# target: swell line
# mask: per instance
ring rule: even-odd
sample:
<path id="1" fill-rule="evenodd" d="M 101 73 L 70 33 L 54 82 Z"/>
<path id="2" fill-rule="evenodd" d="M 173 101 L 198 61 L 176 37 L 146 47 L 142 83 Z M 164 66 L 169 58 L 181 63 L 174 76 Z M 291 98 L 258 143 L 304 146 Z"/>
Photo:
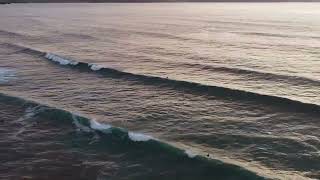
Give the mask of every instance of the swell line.
<path id="1" fill-rule="evenodd" d="M 230 67 L 211 65 L 207 64 L 189 63 L 175 63 L 175 65 L 178 65 L 188 67 L 196 67 L 203 70 L 214 71 L 219 71 L 229 73 L 239 74 L 248 75 L 253 75 L 256 77 L 262 78 L 267 80 L 278 79 L 295 82 L 291 84 L 299 84 L 300 82 L 307 83 L 314 85 L 320 86 L 320 82 L 319 80 L 306 77 L 277 74 L 269 72 L 252 70 L 253 69 L 246 69 L 234 67 Z"/>
<path id="2" fill-rule="evenodd" d="M 128 79 L 142 82 L 146 85 L 161 85 L 170 87 L 178 90 L 182 90 L 193 93 L 198 93 L 220 97 L 224 98 L 237 100 L 252 101 L 268 105 L 277 106 L 289 109 L 289 110 L 294 111 L 312 113 L 320 113 L 320 105 L 309 103 L 304 102 L 283 97 L 262 94 L 243 90 L 235 89 L 219 86 L 211 85 L 207 85 L 195 82 L 185 81 L 165 78 L 161 77 L 145 75 L 141 74 L 136 74 L 106 67 L 100 65 L 77 61 L 65 58 L 61 56 L 51 53 L 44 52 L 37 50 L 14 44 L 5 44 L 5 45 L 23 49 L 22 51 L 36 55 L 41 56 L 57 64 L 71 66 L 69 67 L 78 68 L 89 71 L 93 71 L 109 76 L 117 78 L 124 78 Z M 248 71 L 242 70 L 246 73 Z"/>
<path id="3" fill-rule="evenodd" d="M 86 117 L 70 112 L 66 110 L 48 106 L 49 105 L 44 105 L 37 102 L 6 94 L 0 92 L 0 100 L 6 103 L 21 104 L 29 109 L 35 109 L 33 113 L 28 112 L 29 115 L 41 117 L 63 123 L 73 124 L 77 129 L 86 133 L 96 133 L 102 136 L 102 140 L 110 140 L 111 138 L 115 138 L 119 140 L 123 143 L 128 143 L 133 146 L 138 146 L 147 150 L 153 151 L 155 150 L 162 153 L 168 153 L 172 155 L 188 159 L 198 163 L 202 163 L 206 165 L 214 170 L 222 170 L 227 172 L 226 176 L 232 176 L 237 173 L 237 178 L 242 179 L 249 179 L 262 180 L 267 178 L 259 175 L 243 167 L 232 164 L 216 159 L 208 158 L 204 155 L 195 153 L 190 150 L 181 148 L 164 141 L 162 141 L 151 136 L 140 133 L 132 132 L 120 127 L 116 127 L 109 124 L 100 123 L 94 119 L 90 119 Z"/>

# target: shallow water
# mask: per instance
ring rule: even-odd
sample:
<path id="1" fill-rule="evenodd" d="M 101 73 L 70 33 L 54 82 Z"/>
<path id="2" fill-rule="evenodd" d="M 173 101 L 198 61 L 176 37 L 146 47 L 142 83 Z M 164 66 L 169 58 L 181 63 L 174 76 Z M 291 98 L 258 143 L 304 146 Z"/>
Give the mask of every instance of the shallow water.
<path id="1" fill-rule="evenodd" d="M 20 161 L 6 159 L 8 173 L 1 173 L 2 177 L 29 176 L 44 178 L 39 172 L 44 169 L 60 178 L 67 175 L 58 175 L 66 168 L 74 178 L 153 179 L 157 177 L 161 179 L 209 179 L 260 178 L 256 176 L 245 176 L 249 171 L 268 178 L 291 179 L 320 178 L 320 139 L 319 135 L 320 93 L 320 20 L 319 3 L 268 3 L 264 4 L 246 3 L 178 3 L 164 4 L 25 4 L 0 6 L 0 93 L 22 98 L 94 119 L 99 122 L 143 134 L 134 136 L 129 149 L 123 146 L 127 144 L 117 137 L 114 143 L 119 149 L 109 152 L 110 144 L 103 145 L 103 153 L 90 145 L 93 134 L 75 134 L 71 123 L 54 125 L 52 118 L 41 116 L 45 124 L 37 124 L 37 119 L 18 125 L 14 123 L 25 116 L 27 107 L 22 108 L 15 102 L 5 106 L 7 100 L 2 100 L 2 135 L 24 131 L 45 132 L 28 134 L 20 133 L 21 139 L 30 138 L 31 142 L 7 147 L 2 152 L 18 149 L 25 151 L 29 145 L 33 148 L 37 143 L 31 140 L 40 138 L 39 143 L 44 144 L 42 151 L 46 152 L 46 143 L 57 144 L 58 150 L 47 150 L 58 156 L 75 157 L 68 168 L 57 160 L 51 172 L 51 165 L 44 160 L 53 161 L 51 155 L 38 156 L 35 148 L 27 152 L 34 156 L 36 162 L 43 160 L 43 164 L 26 165 L 22 163 L 29 155 L 9 154 Z M 164 158 L 160 158 L 149 145 L 135 145 L 135 140 L 149 140 L 148 135 L 171 146 L 187 150 L 186 156 L 201 155 L 204 159 L 198 160 L 172 155 L 170 148 L 159 152 Z M 60 145 L 60 136 L 67 140 L 80 138 L 84 143 L 76 147 Z M 215 165 L 208 165 L 205 159 L 224 162 L 223 170 L 231 173 L 221 173 Z M 73 166 L 88 161 L 93 162 L 85 165 L 93 171 L 73 176 L 79 170 L 84 171 L 83 167 Z M 13 171 L 23 166 L 30 166 L 35 171 Z M 17 140 L 10 136 L 2 139 L 1 143 L 11 143 Z M 98 144 L 115 137 L 98 134 L 104 138 Z M 238 172 L 230 163 L 246 169 Z M 136 155 L 136 150 L 147 156 Z M 136 165 L 140 168 L 126 169 Z M 9 153 L 0 153 L 4 156 Z"/>

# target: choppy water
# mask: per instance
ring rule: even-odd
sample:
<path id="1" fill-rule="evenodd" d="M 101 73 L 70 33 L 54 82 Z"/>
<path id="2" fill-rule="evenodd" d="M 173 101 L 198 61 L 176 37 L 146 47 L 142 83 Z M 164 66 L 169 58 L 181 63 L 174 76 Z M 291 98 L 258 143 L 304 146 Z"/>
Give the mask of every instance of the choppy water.
<path id="1" fill-rule="evenodd" d="M 41 179 L 59 178 L 70 179 L 282 179 L 320 179 L 320 163 L 320 50 L 320 3 L 306 3 L 162 3 L 158 4 L 36 4 L 4 5 L 0 7 L 0 106 L 1 118 L 0 133 L 1 179 L 15 179 L 23 176 Z"/>

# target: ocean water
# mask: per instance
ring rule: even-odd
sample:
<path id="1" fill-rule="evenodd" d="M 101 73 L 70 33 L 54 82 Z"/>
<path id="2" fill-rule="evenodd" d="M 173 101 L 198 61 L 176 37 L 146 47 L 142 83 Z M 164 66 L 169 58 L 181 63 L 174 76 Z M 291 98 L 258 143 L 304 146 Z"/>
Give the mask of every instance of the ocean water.
<path id="1" fill-rule="evenodd" d="M 0 179 L 19 179 L 24 178 L 45 179 L 184 179 L 202 180 L 209 179 L 234 180 L 245 179 L 320 179 L 320 3 L 186 3 L 116 4 L 85 4 L 14 4 L 0 5 Z"/>

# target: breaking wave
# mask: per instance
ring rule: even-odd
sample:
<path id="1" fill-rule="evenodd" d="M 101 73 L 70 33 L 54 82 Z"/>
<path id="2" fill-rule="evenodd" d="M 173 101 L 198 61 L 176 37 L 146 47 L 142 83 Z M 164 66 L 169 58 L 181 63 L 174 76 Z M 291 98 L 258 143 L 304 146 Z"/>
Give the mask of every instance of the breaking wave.
<path id="1" fill-rule="evenodd" d="M 45 105 L 40 104 L 36 102 L 27 100 L 17 97 L 0 93 L 0 100 L 7 103 L 18 104 L 23 104 L 23 106 L 30 110 L 35 109 L 36 111 L 32 112 L 28 111 L 26 112 L 28 117 L 31 118 L 28 116 L 40 117 L 46 120 L 55 121 L 58 123 L 64 123 L 73 124 L 77 129 L 86 133 L 95 133 L 103 135 L 100 141 L 109 140 L 105 138 L 110 138 L 117 139 L 121 143 L 125 143 L 134 146 L 138 146 L 148 151 L 156 150 L 162 153 L 166 153 L 183 158 L 193 159 L 192 160 L 198 163 L 203 163 L 209 166 L 214 170 L 222 170 L 234 175 L 236 174 L 238 179 L 265 179 L 267 178 L 257 175 L 257 174 L 239 166 L 223 162 L 219 160 L 215 159 L 208 158 L 204 156 L 195 153 L 190 150 L 177 147 L 167 142 L 162 141 L 155 138 L 151 136 L 140 133 L 134 132 L 129 131 L 123 128 L 113 126 L 109 124 L 105 124 L 101 123 L 96 120 L 87 118 L 83 116 L 65 110 L 52 107 Z"/>
<path id="2" fill-rule="evenodd" d="M 27 53 L 33 53 L 36 55 L 42 56 L 47 59 L 55 63 L 62 65 L 66 65 L 74 68 L 78 68 L 103 74 L 110 77 L 120 78 L 124 78 L 130 80 L 139 81 L 146 85 L 160 85 L 167 86 L 179 90 L 184 90 L 193 93 L 198 93 L 231 99 L 250 101 L 254 101 L 259 103 L 286 108 L 290 110 L 295 111 L 313 113 L 320 113 L 320 106 L 316 104 L 308 103 L 304 102 L 283 97 L 261 94 L 254 92 L 247 91 L 218 86 L 201 84 L 200 83 L 178 80 L 140 74 L 135 74 L 101 66 L 101 65 L 77 61 L 57 55 L 51 53 L 47 53 L 17 45 L 12 44 L 8 44 L 9 46 L 18 47 Z M 242 73 L 253 73 L 247 70 L 236 69 L 232 71 L 239 71 Z M 312 80 L 308 81 L 317 82 Z M 266 72 L 265 75 L 269 75 Z M 226 68 L 221 68 L 224 70 Z"/>
<path id="3" fill-rule="evenodd" d="M 58 61 L 47 58 L 58 63 L 64 65 L 70 65 L 73 67 L 79 67 L 77 68 L 92 70 L 109 76 L 125 78 L 139 81 L 143 81 L 145 84 L 166 85 L 174 88 L 190 90 L 191 92 L 198 93 L 204 93 L 210 95 L 223 97 L 228 98 L 244 100 L 257 101 L 266 104 L 275 105 L 285 107 L 290 109 L 294 111 L 298 110 L 299 111 L 315 113 L 320 113 L 320 106 L 316 104 L 307 103 L 299 101 L 277 96 L 267 95 L 241 90 L 224 87 L 210 85 L 206 85 L 194 82 L 184 81 L 171 79 L 160 77 L 137 74 L 121 71 L 115 69 L 109 68 L 104 67 L 100 65 L 81 62 L 74 62 L 73 60 L 63 59 Z M 48 53 L 44 56 L 48 57 Z"/>

